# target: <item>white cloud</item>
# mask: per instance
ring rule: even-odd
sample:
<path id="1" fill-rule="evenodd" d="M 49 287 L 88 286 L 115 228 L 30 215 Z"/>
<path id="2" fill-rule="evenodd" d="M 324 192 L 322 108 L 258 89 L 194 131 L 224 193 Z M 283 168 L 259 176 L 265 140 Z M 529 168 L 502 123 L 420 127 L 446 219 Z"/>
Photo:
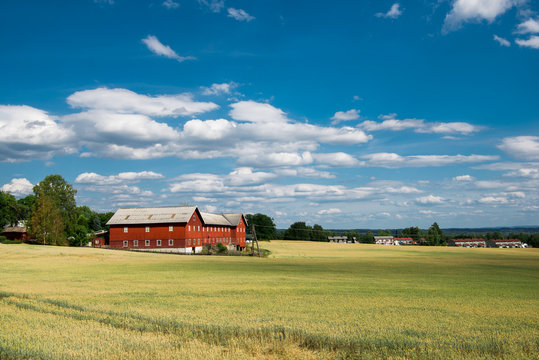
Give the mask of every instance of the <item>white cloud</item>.
<path id="1" fill-rule="evenodd" d="M 334 167 L 354 167 L 359 165 L 361 163 L 357 159 L 350 155 L 346 153 L 340 152 L 335 153 L 315 153 L 311 155 L 317 163 L 328 165 Z"/>
<path id="2" fill-rule="evenodd" d="M 198 0 L 199 4 L 206 6 L 213 12 L 217 13 L 221 11 L 224 7 L 224 0 Z"/>
<path id="3" fill-rule="evenodd" d="M 0 105 L 0 161 L 6 161 L 10 162 L 40 159 L 48 159 L 57 154 L 66 154 L 73 153 L 77 150 L 72 144 L 75 135 L 71 129 L 65 127 L 58 123 L 55 118 L 48 115 L 45 111 L 25 105 L 20 106 L 12 105 Z"/>
<path id="4" fill-rule="evenodd" d="M 356 109 L 352 109 L 344 112 L 342 111 L 337 111 L 331 119 L 332 121 L 333 119 L 332 124 L 338 124 L 339 122 L 346 121 L 355 120 L 359 118 L 359 116 L 360 110 Z"/>
<path id="5" fill-rule="evenodd" d="M 33 185 L 28 179 L 24 178 L 14 178 L 8 183 L 3 185 L 0 189 L 5 192 L 9 192 L 13 195 L 17 197 L 24 196 L 29 194 L 33 192 Z"/>
<path id="6" fill-rule="evenodd" d="M 388 11 L 389 12 L 383 13 L 376 13 L 375 16 L 377 17 L 381 17 L 395 19 L 399 17 L 403 12 L 400 8 L 400 4 L 398 3 L 394 3 Z"/>
<path id="7" fill-rule="evenodd" d="M 489 196 L 485 197 L 484 197 L 478 200 L 479 203 L 486 204 L 504 204 L 508 202 L 508 199 L 504 197 L 500 197 Z"/>
<path id="8" fill-rule="evenodd" d="M 213 203 L 219 201 L 215 198 L 206 197 L 200 196 L 193 196 L 193 200 L 200 203 L 206 202 L 210 202 Z"/>
<path id="9" fill-rule="evenodd" d="M 338 214 L 342 212 L 340 209 L 336 208 L 332 208 L 328 209 L 323 209 L 318 211 L 317 214 L 322 215 L 327 215 Z"/>
<path id="10" fill-rule="evenodd" d="M 453 2 L 451 11 L 447 14 L 444 22 L 443 31 L 446 32 L 456 30 L 462 27 L 462 23 L 474 21 L 477 22 L 484 20 L 491 22 L 497 17 L 505 12 L 514 6 L 518 5 L 525 2 L 525 0 L 454 0 Z"/>
<path id="11" fill-rule="evenodd" d="M 320 178 L 331 179 L 336 177 L 336 176 L 326 171 L 321 171 L 311 167 L 297 167 L 293 168 L 286 168 L 276 169 L 275 172 L 279 175 L 291 177 L 299 177 Z"/>
<path id="12" fill-rule="evenodd" d="M 213 84 L 209 87 L 205 87 L 201 88 L 203 89 L 202 94 L 205 95 L 215 95 L 226 94 L 230 94 L 231 90 L 235 88 L 237 84 L 233 82 L 229 82 L 231 83 L 223 83 L 219 84 L 215 83 Z"/>
<path id="13" fill-rule="evenodd" d="M 429 195 L 427 196 L 416 198 L 416 202 L 419 204 L 425 205 L 434 204 L 441 204 L 446 200 L 439 196 Z"/>
<path id="14" fill-rule="evenodd" d="M 228 17 L 234 18 L 235 20 L 240 21 L 244 21 L 248 22 L 254 20 L 255 18 L 242 9 L 229 8 L 227 9 L 228 13 Z"/>
<path id="15" fill-rule="evenodd" d="M 73 107 L 78 108 L 86 108 L 112 111 L 122 113 L 136 113 L 151 116 L 184 116 L 211 111 L 220 107 L 212 102 L 200 102 L 194 101 L 192 95 L 187 93 L 174 95 L 165 95 L 151 96 L 139 94 L 129 90 L 120 88 L 111 89 L 103 87 L 91 90 L 87 90 L 75 92 L 67 98 L 67 102 Z"/>
<path id="16" fill-rule="evenodd" d="M 458 164 L 491 161 L 499 159 L 499 156 L 479 155 L 418 155 L 402 156 L 395 153 L 377 153 L 361 156 L 367 160 L 361 164 L 364 166 L 374 166 L 391 168 L 410 167 L 444 166 Z"/>
<path id="17" fill-rule="evenodd" d="M 177 60 L 177 61 L 182 62 L 188 60 L 194 60 L 197 58 L 190 56 L 181 56 L 179 55 L 167 45 L 162 44 L 158 39 L 158 38 L 152 35 L 148 35 L 147 37 L 141 40 L 147 47 L 151 51 L 157 55 Z"/>
<path id="18" fill-rule="evenodd" d="M 230 105 L 232 108 L 230 115 L 233 119 L 238 121 L 259 122 L 284 123 L 288 121 L 285 112 L 266 103 L 260 103 L 250 100 L 245 101 L 241 101 Z"/>
<path id="19" fill-rule="evenodd" d="M 162 174 L 156 173 L 152 171 L 142 171 L 140 172 L 123 172 L 116 175 L 104 176 L 96 173 L 90 172 L 85 172 L 78 175 L 75 180 L 75 183 L 82 184 L 105 185 L 111 185 L 127 183 L 132 182 L 136 182 L 141 180 L 156 179 L 160 179 L 164 177 Z"/>
<path id="20" fill-rule="evenodd" d="M 494 34 L 493 39 L 497 42 L 502 46 L 506 47 L 510 47 L 511 43 L 507 40 Z"/>
<path id="21" fill-rule="evenodd" d="M 145 115 L 116 113 L 105 111 L 91 110 L 89 111 L 65 116 L 63 119 L 65 124 L 70 125 L 77 133 L 80 137 L 79 141 L 86 142 L 86 141 L 98 144 L 106 140 L 107 146 L 111 145 L 127 146 L 137 144 L 147 146 L 153 143 L 158 143 L 172 141 L 179 138 L 179 134 L 172 128 L 165 123 L 161 123 L 154 120 Z"/>
<path id="22" fill-rule="evenodd" d="M 257 184 L 262 183 L 277 177 L 277 175 L 273 173 L 263 172 L 253 172 L 252 168 L 246 167 L 236 169 L 229 174 L 227 180 L 230 185 L 236 186 Z"/>
<path id="23" fill-rule="evenodd" d="M 531 160 L 539 160 L 539 136 L 518 136 L 516 137 L 512 137 L 504 138 L 502 142 L 498 147 L 499 148 L 510 155 L 518 159 Z"/>
<path id="24" fill-rule="evenodd" d="M 529 38 L 530 39 L 525 40 L 521 39 L 516 39 L 515 41 L 519 46 L 524 47 L 528 47 L 536 49 L 539 49 L 539 36 L 534 35 Z"/>
<path id="25" fill-rule="evenodd" d="M 427 123 L 422 119 L 414 119 L 416 118 L 402 120 L 396 119 L 396 113 L 385 115 L 380 115 L 379 118 L 384 121 L 380 122 L 366 120 L 357 126 L 367 131 L 378 131 L 382 130 L 397 131 L 412 129 L 418 133 L 454 134 L 468 135 L 481 129 L 479 127 L 463 122 L 453 122 L 443 123 L 441 122 Z"/>
<path id="26" fill-rule="evenodd" d="M 539 179 L 539 168 L 520 168 L 515 171 L 514 171 L 504 174 L 504 176 L 509 177 L 518 177 L 534 179 Z"/>
<path id="27" fill-rule="evenodd" d="M 172 0 L 165 0 L 162 4 L 162 6 L 166 7 L 168 9 L 175 9 L 179 8 L 180 4 L 179 3 Z"/>
<path id="28" fill-rule="evenodd" d="M 531 18 L 520 24 L 517 27 L 517 28 L 516 32 L 520 34 L 526 34 L 531 33 L 531 34 L 535 33 L 539 33 L 539 19 L 533 19 Z"/>
<path id="29" fill-rule="evenodd" d="M 475 180 L 475 178 L 469 175 L 461 175 L 453 178 L 454 181 L 465 182 L 469 182 Z"/>

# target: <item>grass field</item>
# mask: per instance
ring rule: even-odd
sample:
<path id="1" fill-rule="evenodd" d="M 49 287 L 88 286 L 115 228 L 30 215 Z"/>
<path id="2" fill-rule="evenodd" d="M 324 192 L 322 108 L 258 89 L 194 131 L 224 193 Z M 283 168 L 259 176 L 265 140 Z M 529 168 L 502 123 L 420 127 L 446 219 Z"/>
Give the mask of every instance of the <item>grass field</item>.
<path id="1" fill-rule="evenodd" d="M 500 358 L 536 359 L 539 355 L 539 249 L 473 249 L 418 247 L 391 247 L 371 245 L 273 241 L 261 245 L 273 252 L 268 258 L 165 255 L 94 249 L 0 244 L 0 359 L 67 359 L 209 359 L 305 359 L 446 358 L 451 359 Z"/>

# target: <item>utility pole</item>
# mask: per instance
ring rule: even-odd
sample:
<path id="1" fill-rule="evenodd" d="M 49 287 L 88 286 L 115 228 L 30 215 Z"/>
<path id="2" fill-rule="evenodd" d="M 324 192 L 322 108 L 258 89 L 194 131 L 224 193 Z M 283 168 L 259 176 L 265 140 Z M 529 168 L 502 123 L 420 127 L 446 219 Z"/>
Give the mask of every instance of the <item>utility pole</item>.
<path id="1" fill-rule="evenodd" d="M 255 225 L 253 224 L 251 224 L 252 234 L 253 239 L 252 240 L 252 248 L 251 255 L 254 256 L 254 243 L 256 242 L 257 249 L 258 255 L 258 257 L 262 257 L 261 256 L 259 248 L 259 245 L 257 239 L 255 228 Z"/>

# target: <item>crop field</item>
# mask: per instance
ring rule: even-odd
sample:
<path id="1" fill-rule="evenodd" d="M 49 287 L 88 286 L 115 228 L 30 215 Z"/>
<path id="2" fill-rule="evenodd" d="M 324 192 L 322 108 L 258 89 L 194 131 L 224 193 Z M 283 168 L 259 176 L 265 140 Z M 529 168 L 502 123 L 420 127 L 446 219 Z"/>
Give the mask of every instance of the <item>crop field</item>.
<path id="1" fill-rule="evenodd" d="M 0 245 L 0 359 L 281 359 L 473 359 L 504 358 L 537 359 L 539 352 L 539 249 L 477 249 L 389 246 L 272 241 L 261 246 L 273 252 L 268 258 L 169 255 L 95 249 L 21 245 Z"/>

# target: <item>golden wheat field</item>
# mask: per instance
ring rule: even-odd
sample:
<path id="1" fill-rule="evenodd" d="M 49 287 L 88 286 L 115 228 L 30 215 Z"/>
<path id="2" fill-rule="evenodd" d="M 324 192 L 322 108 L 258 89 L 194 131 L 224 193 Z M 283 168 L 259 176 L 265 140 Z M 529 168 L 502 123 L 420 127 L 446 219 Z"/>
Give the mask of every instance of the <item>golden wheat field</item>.
<path id="1" fill-rule="evenodd" d="M 272 252 L 268 258 L 150 254 L 99 249 L 0 244 L 0 359 L 314 359 L 478 359 L 493 358 L 537 359 L 539 352 L 539 249 L 477 249 L 389 246 L 273 241 L 261 245 Z"/>

